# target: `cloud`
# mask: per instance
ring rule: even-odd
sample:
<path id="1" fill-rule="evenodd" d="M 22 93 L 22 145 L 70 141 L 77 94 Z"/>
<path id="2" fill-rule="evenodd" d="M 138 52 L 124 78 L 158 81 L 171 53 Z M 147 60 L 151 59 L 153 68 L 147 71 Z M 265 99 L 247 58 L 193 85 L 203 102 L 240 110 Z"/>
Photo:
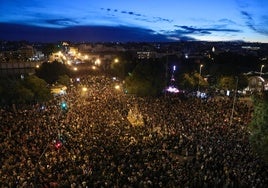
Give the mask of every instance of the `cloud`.
<path id="1" fill-rule="evenodd" d="M 258 23 L 255 22 L 257 22 L 255 17 L 253 15 L 246 11 L 241 11 L 241 14 L 243 17 L 247 26 L 252 30 L 256 32 L 261 34 L 268 35 L 268 16 L 264 15 L 265 16 L 261 16 L 261 18 Z"/>
<path id="2" fill-rule="evenodd" d="M 220 23 L 231 25 L 237 25 L 237 23 L 232 20 L 224 18 L 217 21 Z"/>
<path id="3" fill-rule="evenodd" d="M 118 9 L 114 9 L 113 11 L 116 12 L 120 12 L 118 13 L 125 14 L 131 16 L 133 16 L 135 20 L 143 21 L 145 22 L 152 23 L 165 22 L 172 23 L 173 21 L 173 20 L 165 18 L 159 17 L 149 17 L 136 12 L 123 10 L 119 11 Z M 112 11 L 113 10 L 109 8 L 101 8 L 102 11 L 106 11 L 108 13 Z"/>
<path id="4" fill-rule="evenodd" d="M 189 34 L 204 35 L 208 35 L 213 33 L 211 32 L 231 32 L 235 33 L 240 32 L 242 31 L 235 29 L 222 28 L 222 26 L 216 26 L 208 28 L 199 28 L 191 26 L 183 26 L 175 25 L 176 28 L 180 28 L 177 30 L 175 30 L 176 33 L 181 34 Z"/>
<path id="5" fill-rule="evenodd" d="M 51 24 L 53 25 L 66 27 L 67 26 L 71 26 L 79 24 L 79 22 L 75 20 L 68 18 L 63 18 L 61 19 L 51 19 L 45 20 L 45 23 Z"/>
<path id="6" fill-rule="evenodd" d="M 94 26 L 79 26 L 63 28 L 47 28 L 41 27 L 12 24 L 0 23 L 0 40 L 9 40 L 13 41 L 26 40 L 33 42 L 54 42 L 66 40 L 76 42 L 166 42 L 175 41 L 170 39 L 166 36 L 161 34 L 156 34 L 153 30 L 131 27 L 124 27 Z"/>

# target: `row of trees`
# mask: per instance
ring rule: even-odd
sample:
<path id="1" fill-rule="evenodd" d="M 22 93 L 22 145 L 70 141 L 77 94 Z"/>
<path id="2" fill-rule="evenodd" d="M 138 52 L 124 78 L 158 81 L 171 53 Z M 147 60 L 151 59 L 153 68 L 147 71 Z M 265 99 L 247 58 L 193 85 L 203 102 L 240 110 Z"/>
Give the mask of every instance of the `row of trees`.
<path id="1" fill-rule="evenodd" d="M 114 73 L 125 80 L 125 88 L 128 93 L 140 95 L 153 95 L 153 96 L 161 94 L 164 88 L 171 84 L 177 87 L 177 88 L 190 91 L 197 90 L 198 87 L 203 90 L 215 89 L 230 90 L 234 90 L 237 86 L 237 89 L 242 89 L 248 86 L 248 78 L 242 74 L 237 75 L 225 74 L 202 75 L 198 72 L 198 68 L 189 70 L 185 69 L 185 68 L 174 72 L 172 76 L 171 64 L 167 63 L 162 59 L 159 60 L 150 60 L 131 63 L 136 65 L 134 66 L 130 66 L 126 63 L 122 63 L 118 65 L 111 67 Z M 175 82 L 170 80 L 173 75 Z"/>

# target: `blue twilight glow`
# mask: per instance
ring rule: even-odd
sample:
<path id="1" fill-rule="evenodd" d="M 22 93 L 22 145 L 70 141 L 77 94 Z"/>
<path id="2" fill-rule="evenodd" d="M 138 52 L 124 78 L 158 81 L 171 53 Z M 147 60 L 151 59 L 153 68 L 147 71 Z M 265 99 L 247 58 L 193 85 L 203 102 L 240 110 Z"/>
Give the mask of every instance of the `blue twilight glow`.
<path id="1" fill-rule="evenodd" d="M 92 40 L 99 41 L 155 41 L 203 40 L 214 41 L 221 41 L 240 40 L 254 42 L 268 42 L 268 0 L 134 0 L 130 1 L 122 0 L 48 0 L 44 1 L 30 0 L 0 0 L 0 39 L 11 39 L 15 40 L 19 39 L 34 40 L 67 40 L 88 41 Z"/>

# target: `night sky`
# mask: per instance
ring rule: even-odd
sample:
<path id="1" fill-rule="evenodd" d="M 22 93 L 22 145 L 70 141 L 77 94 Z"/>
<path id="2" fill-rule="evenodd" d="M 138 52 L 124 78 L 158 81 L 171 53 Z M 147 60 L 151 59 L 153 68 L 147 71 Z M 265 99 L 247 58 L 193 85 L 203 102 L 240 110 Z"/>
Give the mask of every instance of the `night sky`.
<path id="1" fill-rule="evenodd" d="M 0 0 L 0 40 L 23 40 L 45 42 L 53 42 L 62 40 L 66 40 L 76 42 L 148 42 L 197 40 L 210 41 L 225 41 L 242 40 L 246 42 L 259 42 L 268 43 L 268 0 L 159 0 L 133 0 L 129 1 L 123 0 L 48 0 L 44 1 L 32 0 Z"/>

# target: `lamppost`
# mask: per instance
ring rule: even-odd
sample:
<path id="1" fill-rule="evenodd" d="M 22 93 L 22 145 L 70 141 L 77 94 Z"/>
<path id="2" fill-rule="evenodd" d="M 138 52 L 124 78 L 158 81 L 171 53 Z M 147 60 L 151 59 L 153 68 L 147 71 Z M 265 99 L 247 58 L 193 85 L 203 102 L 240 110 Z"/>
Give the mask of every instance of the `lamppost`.
<path id="1" fill-rule="evenodd" d="M 264 67 L 264 65 L 261 65 L 260 74 L 260 78 L 262 75 L 262 71 Z"/>
<path id="2" fill-rule="evenodd" d="M 198 84 L 198 93 L 197 93 L 199 96 L 200 85 L 200 81 L 201 73 L 203 65 L 204 64 L 200 64 L 199 71 Z"/>
<path id="3" fill-rule="evenodd" d="M 230 120 L 230 125 L 232 125 L 233 116 L 234 112 L 235 105 L 237 93 L 238 83 L 238 77 L 236 77 L 236 84 L 235 91 L 234 95 L 232 108 Z"/>

